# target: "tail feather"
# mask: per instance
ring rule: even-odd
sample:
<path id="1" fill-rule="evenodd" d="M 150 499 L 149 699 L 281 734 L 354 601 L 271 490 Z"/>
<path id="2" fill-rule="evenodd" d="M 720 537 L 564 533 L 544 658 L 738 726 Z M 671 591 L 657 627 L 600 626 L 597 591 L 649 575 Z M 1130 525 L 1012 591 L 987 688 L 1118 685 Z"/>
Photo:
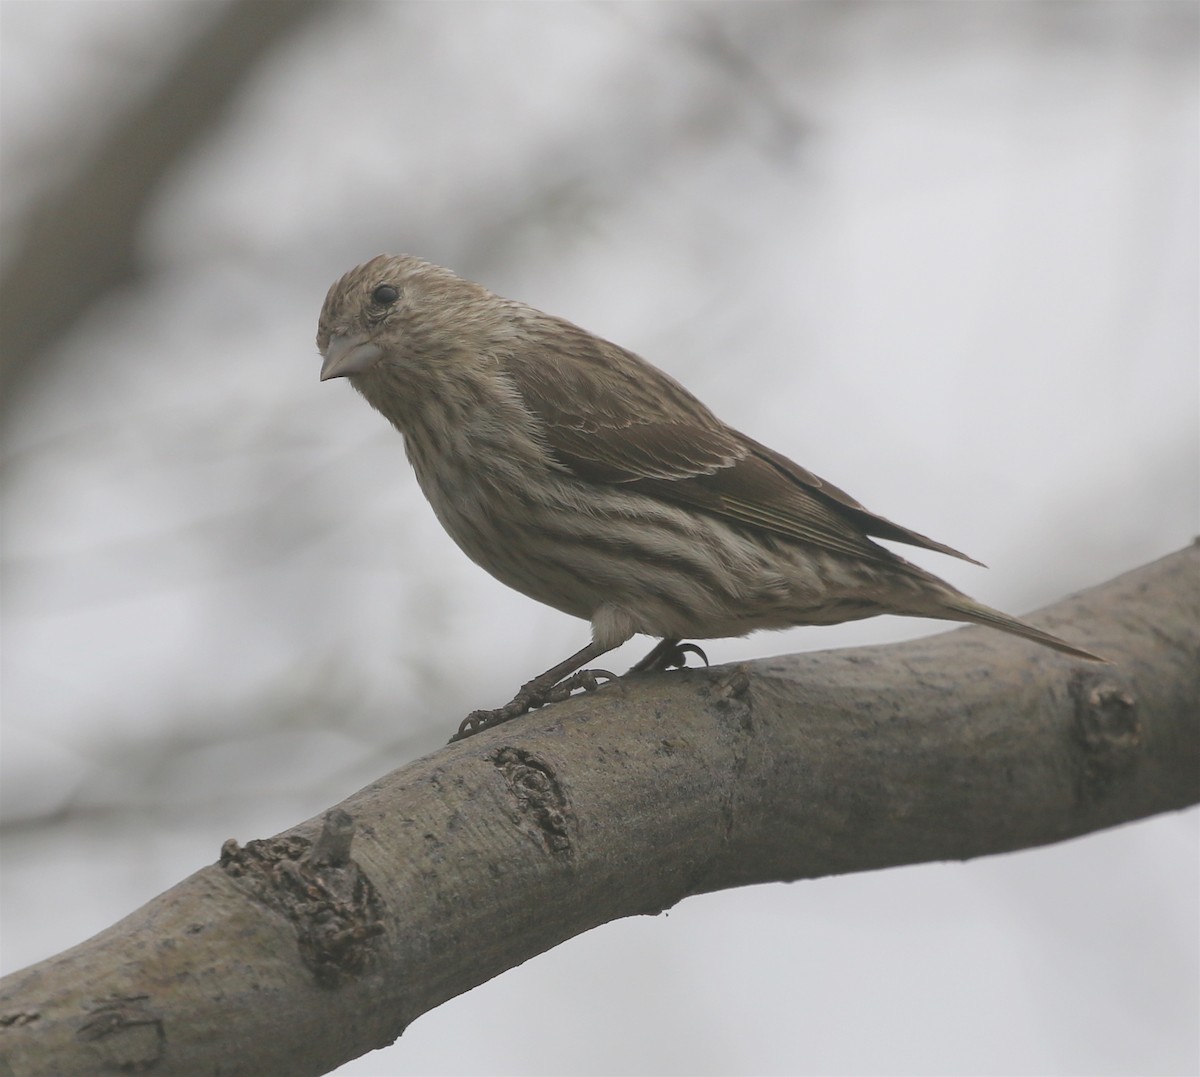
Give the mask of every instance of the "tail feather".
<path id="1" fill-rule="evenodd" d="M 1092 661 L 1105 662 L 1109 661 L 1087 650 L 1077 647 L 1054 635 L 1004 613 L 962 596 L 955 596 L 954 600 L 947 603 L 947 607 L 960 619 L 993 628 L 1013 634 L 1072 656 Z"/>

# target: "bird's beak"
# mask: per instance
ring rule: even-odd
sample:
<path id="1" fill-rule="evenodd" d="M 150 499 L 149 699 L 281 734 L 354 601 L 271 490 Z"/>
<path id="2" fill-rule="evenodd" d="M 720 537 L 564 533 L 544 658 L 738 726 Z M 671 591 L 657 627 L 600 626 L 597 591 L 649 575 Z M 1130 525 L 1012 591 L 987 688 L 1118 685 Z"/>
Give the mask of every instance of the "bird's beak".
<path id="1" fill-rule="evenodd" d="M 370 367 L 382 354 L 382 348 L 373 342 L 364 334 L 335 334 L 330 339 L 320 373 L 320 381 L 362 373 Z"/>

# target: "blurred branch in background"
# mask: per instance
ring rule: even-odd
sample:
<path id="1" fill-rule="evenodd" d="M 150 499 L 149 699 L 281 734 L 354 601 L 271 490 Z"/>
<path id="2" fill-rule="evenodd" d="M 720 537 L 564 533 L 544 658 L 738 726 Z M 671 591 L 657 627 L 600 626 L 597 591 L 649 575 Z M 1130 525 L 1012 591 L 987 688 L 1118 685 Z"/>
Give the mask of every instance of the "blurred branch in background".
<path id="1" fill-rule="evenodd" d="M 38 371 L 46 368 L 32 362 L 53 346 L 99 298 L 137 275 L 136 228 L 151 198 L 171 168 L 218 123 L 264 55 L 301 26 L 325 4 L 325 0 L 232 0 L 219 8 L 211 24 L 189 43 L 161 83 L 151 88 L 133 108 L 116 119 L 97 147 L 61 185 L 48 185 L 45 196 L 23 223 L 20 248 L 4 262 L 0 284 L 0 416 L 18 404 Z"/>

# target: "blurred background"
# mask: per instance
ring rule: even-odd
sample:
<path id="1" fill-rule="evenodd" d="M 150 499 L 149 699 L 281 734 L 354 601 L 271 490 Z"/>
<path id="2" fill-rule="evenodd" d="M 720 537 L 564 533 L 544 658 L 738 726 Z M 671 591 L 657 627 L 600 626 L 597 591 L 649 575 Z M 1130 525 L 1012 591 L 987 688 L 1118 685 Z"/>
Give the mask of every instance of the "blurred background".
<path id="1" fill-rule="evenodd" d="M 587 626 L 507 591 L 456 551 L 420 495 L 397 435 L 342 382 L 320 384 L 313 335 L 326 288 L 348 268 L 380 252 L 412 252 L 624 344 L 674 374 L 727 420 L 851 492 L 871 508 L 987 561 L 990 572 L 930 555 L 919 559 L 983 601 L 1022 614 L 1189 544 L 1200 520 L 1198 5 L 1193 3 L 526 3 L 10 2 L 0 5 L 3 590 L 2 959 L 6 973 L 81 941 L 216 857 L 222 840 L 270 836 L 442 743 L 468 710 L 505 701 L 518 684 L 587 641 Z M 417 1020 L 397 1044 L 338 1073 L 1188 1074 L 1200 1070 L 1200 830 L 1195 810 L 1020 854 L 710 895 L 586 934 Z M 931 622 L 879 620 L 711 643 L 712 662 L 891 640 L 944 630 Z M 648 648 L 638 639 L 613 661 L 616 669 Z"/>

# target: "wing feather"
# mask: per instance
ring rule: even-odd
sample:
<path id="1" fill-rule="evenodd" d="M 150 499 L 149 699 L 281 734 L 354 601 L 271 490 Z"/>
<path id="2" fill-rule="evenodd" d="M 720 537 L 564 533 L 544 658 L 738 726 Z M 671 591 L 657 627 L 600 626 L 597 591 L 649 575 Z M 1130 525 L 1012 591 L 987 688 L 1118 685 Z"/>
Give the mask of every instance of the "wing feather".
<path id="1" fill-rule="evenodd" d="M 622 485 L 661 500 L 705 511 L 739 524 L 855 557 L 892 561 L 891 555 L 867 536 L 894 540 L 973 561 L 961 552 L 872 513 L 846 493 L 774 451 L 720 422 L 700 401 L 670 377 L 632 353 L 586 333 L 571 323 L 539 315 L 525 326 L 523 347 L 504 356 L 504 365 L 527 407 L 541 422 L 548 449 L 563 467 L 592 482 Z"/>

